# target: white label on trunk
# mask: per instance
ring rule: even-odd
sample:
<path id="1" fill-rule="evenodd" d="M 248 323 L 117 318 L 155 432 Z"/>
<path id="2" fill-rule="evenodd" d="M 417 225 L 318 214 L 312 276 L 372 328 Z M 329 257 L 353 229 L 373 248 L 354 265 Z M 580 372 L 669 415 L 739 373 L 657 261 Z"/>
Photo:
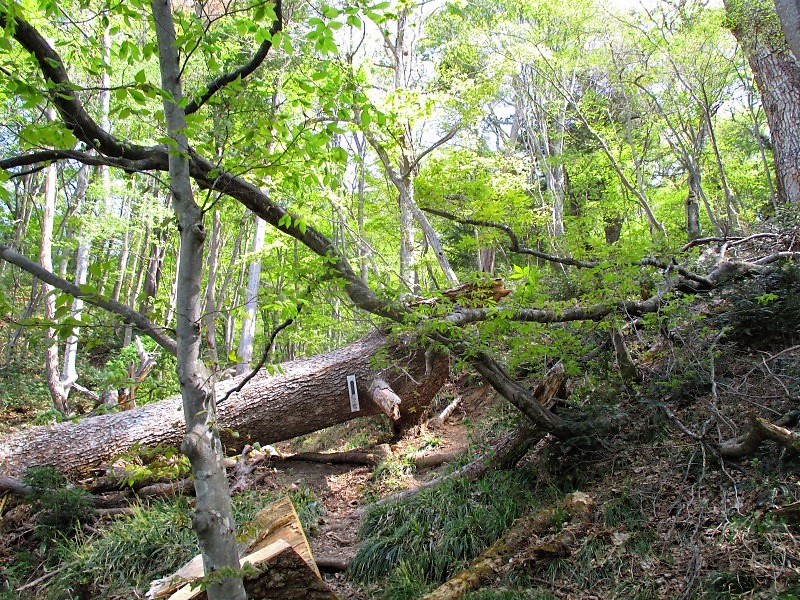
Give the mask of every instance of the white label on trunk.
<path id="1" fill-rule="evenodd" d="M 360 411 L 359 399 L 357 390 L 356 383 L 355 375 L 347 375 L 347 382 L 350 402 L 351 412 L 356 412 Z"/>

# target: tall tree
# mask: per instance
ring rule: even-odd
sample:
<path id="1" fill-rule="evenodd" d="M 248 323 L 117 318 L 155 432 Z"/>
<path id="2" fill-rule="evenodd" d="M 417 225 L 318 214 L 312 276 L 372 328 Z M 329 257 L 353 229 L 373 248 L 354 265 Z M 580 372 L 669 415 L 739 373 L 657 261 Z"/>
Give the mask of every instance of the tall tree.
<path id="1" fill-rule="evenodd" d="M 206 576 L 224 575 L 221 580 L 212 579 L 207 591 L 210 600 L 242 600 L 246 598 L 242 578 L 238 577 L 239 561 L 235 535 L 236 529 L 224 465 L 224 456 L 216 422 L 216 400 L 211 378 L 201 359 L 201 278 L 203 270 L 203 251 L 206 235 L 202 210 L 195 201 L 191 183 L 186 115 L 182 101 L 181 66 L 171 8 L 169 0 L 152 0 L 151 6 L 157 37 L 162 88 L 164 92 L 164 118 L 171 146 L 168 156 L 169 183 L 181 239 L 176 304 L 177 370 L 180 383 L 186 432 L 181 448 L 190 460 L 197 500 L 193 521 L 201 552 Z"/>
<path id="2" fill-rule="evenodd" d="M 49 271 L 53 271 L 52 247 L 53 243 L 53 231 L 56 207 L 57 191 L 57 169 L 56 164 L 50 163 L 45 170 L 45 184 L 42 204 L 41 233 L 39 260 L 40 266 Z M 48 344 L 45 353 L 45 372 L 46 380 L 55 408 L 63 415 L 68 415 L 67 395 L 60 375 L 59 362 L 58 341 L 55 328 L 49 324 L 45 333 L 45 337 Z M 56 300 L 51 286 L 44 284 L 44 318 L 51 323 L 55 320 L 56 308 Z M 55 119 L 55 111 L 48 110 L 48 120 Z"/>
<path id="3" fill-rule="evenodd" d="M 769 126 L 775 164 L 777 193 L 779 203 L 800 204 L 800 128 L 796 127 L 800 120 L 800 64 L 792 54 L 780 26 L 774 5 L 771 0 L 724 0 L 728 19 L 728 25 L 745 53 L 755 78 Z"/>
<path id="4" fill-rule="evenodd" d="M 254 220 L 254 231 L 251 249 L 250 266 L 249 264 L 244 310 L 245 314 L 242 321 L 238 352 L 239 362 L 236 368 L 237 376 L 246 373 L 250 368 L 250 363 L 252 359 L 255 339 L 256 315 L 258 304 L 258 296 L 261 273 L 261 253 L 264 243 L 266 223 L 255 215 Z"/>
<path id="5" fill-rule="evenodd" d="M 454 124 L 439 138 L 431 142 L 424 141 L 420 149 L 418 115 L 413 112 L 422 110 L 416 105 L 425 103 L 420 90 L 415 88 L 419 83 L 419 74 L 415 65 L 419 57 L 409 38 L 414 26 L 421 27 L 421 22 L 414 23 L 414 19 L 422 19 L 421 12 L 426 3 L 400 2 L 396 17 L 393 21 L 394 33 L 389 30 L 388 23 L 382 27 L 383 46 L 390 69 L 390 81 L 391 97 L 397 108 L 395 119 L 387 122 L 390 131 L 381 138 L 371 120 L 368 110 L 357 109 L 358 119 L 364 130 L 365 138 L 377 155 L 390 181 L 397 191 L 400 217 L 400 278 L 413 290 L 418 290 L 417 255 L 415 233 L 415 223 L 421 228 L 449 285 L 458 285 L 458 279 L 443 248 L 440 237 L 416 202 L 414 191 L 414 184 L 416 173 L 424 157 L 453 138 L 461 125 Z"/>

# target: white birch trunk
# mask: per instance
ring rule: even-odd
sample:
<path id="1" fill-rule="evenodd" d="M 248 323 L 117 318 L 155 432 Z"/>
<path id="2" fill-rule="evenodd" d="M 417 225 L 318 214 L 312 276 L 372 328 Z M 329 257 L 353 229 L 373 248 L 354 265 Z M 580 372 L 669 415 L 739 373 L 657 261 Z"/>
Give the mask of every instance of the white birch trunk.
<path id="1" fill-rule="evenodd" d="M 61 378 L 65 398 L 68 398 L 72 386 L 77 380 L 78 375 L 76 368 L 77 353 L 79 336 L 79 328 L 76 327 L 66 341 L 64 355 Z M 91 239 L 79 230 L 74 283 L 79 286 L 85 284 L 87 279 Z M 82 166 L 79 171 L 76 192 L 76 202 L 79 211 L 85 198 L 85 194 L 88 188 L 88 167 Z M 74 298 L 72 305 L 72 315 L 76 320 L 80 320 L 84 304 L 82 298 Z"/>
<path id="2" fill-rule="evenodd" d="M 252 361 L 255 332 L 256 314 L 258 303 L 258 292 L 260 280 L 261 260 L 257 255 L 249 265 L 245 306 L 245 316 L 242 323 L 238 353 L 240 360 L 236 367 L 236 374 L 239 375 L 249 371 L 251 359 Z M 255 255 L 261 252 L 264 243 L 265 229 L 266 224 L 262 219 L 255 217 L 255 229 L 251 251 Z"/>
<path id="3" fill-rule="evenodd" d="M 57 190 L 57 175 L 55 163 L 50 163 L 45 170 L 45 186 L 43 202 L 39 260 L 40 266 L 49 271 L 53 271 L 52 242 Z M 45 354 L 45 369 L 46 381 L 55 407 L 62 415 L 67 415 L 69 411 L 63 386 L 61 382 L 59 371 L 59 354 L 56 333 L 54 327 L 48 327 L 45 332 L 45 337 L 48 345 Z M 44 293 L 44 317 L 46 321 L 52 322 L 55 318 L 56 302 L 51 286 L 43 283 Z M 53 120 L 55 115 L 51 108 L 48 112 L 48 119 Z"/>

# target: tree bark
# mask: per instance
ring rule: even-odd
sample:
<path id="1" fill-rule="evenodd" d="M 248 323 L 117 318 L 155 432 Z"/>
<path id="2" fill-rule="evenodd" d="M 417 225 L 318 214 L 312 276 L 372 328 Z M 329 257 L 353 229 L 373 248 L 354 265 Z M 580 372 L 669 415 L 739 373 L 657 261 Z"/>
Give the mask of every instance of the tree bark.
<path id="1" fill-rule="evenodd" d="M 77 380 L 78 376 L 76 365 L 79 336 L 79 328 L 76 327 L 66 341 L 61 378 L 65 397 L 67 399 L 71 388 Z M 83 227 L 81 227 L 76 257 L 76 262 L 74 280 L 79 287 L 85 284 L 87 280 L 91 239 L 85 232 Z M 88 176 L 88 167 L 83 165 L 78 172 L 77 185 L 75 196 L 75 201 L 78 209 L 83 202 L 89 185 Z M 72 305 L 72 316 L 80 321 L 84 303 L 82 298 L 74 298 Z"/>
<path id="2" fill-rule="evenodd" d="M 216 290 L 216 282 L 220 247 L 221 243 L 221 218 L 218 210 L 213 212 L 212 236 L 208 262 L 209 266 L 205 296 L 203 321 L 206 327 L 205 339 L 208 356 L 212 369 L 215 373 L 219 367 L 216 339 L 216 319 L 217 313 Z"/>
<path id="3" fill-rule="evenodd" d="M 769 4 L 755 0 L 725 0 L 726 11 L 732 32 L 741 46 L 753 72 L 769 127 L 772 141 L 779 203 L 800 203 L 800 128 L 796 127 L 800 120 L 800 65 L 790 51 L 776 14 Z"/>
<path id="4" fill-rule="evenodd" d="M 370 383 L 378 375 L 383 377 L 403 400 L 400 421 L 408 425 L 418 418 L 449 375 L 449 361 L 442 357 L 435 359 L 427 376 L 424 350 L 407 347 L 375 331 L 355 343 L 329 353 L 284 364 L 277 376 L 260 373 L 240 392 L 233 394 L 218 407 L 218 426 L 228 452 L 239 451 L 248 443 L 272 444 L 359 417 L 380 414 L 381 409 L 367 400 Z M 0 438 L 0 470 L 4 475 L 21 476 L 31 466 L 52 465 L 68 473 L 83 473 L 97 468 L 138 443 L 143 449 L 160 445 L 179 445 L 185 428 L 180 398 L 175 397 L 129 411 L 91 417 L 75 423 L 68 422 L 16 431 Z M 359 411 L 352 413 L 346 379 L 346 375 L 355 375 L 361 403 Z M 385 349 L 389 352 L 387 359 L 394 367 L 385 372 L 376 374 L 372 360 Z M 238 378 L 217 384 L 216 393 L 221 398 L 238 383 Z"/>
<path id="5" fill-rule="evenodd" d="M 46 168 L 44 198 L 42 206 L 41 229 L 39 263 L 44 270 L 53 272 L 52 247 L 52 241 L 57 190 L 57 176 L 55 164 L 51 164 Z M 55 330 L 52 326 L 48 326 L 45 333 L 45 338 L 48 343 L 45 352 L 45 370 L 46 382 L 55 408 L 63 415 L 67 415 L 69 411 L 64 387 L 60 379 L 58 341 Z M 50 323 L 54 322 L 56 309 L 55 296 L 51 293 L 53 289 L 45 282 L 44 287 L 44 319 Z M 53 120 L 55 116 L 52 110 L 48 110 L 48 119 Z"/>
<path id="6" fill-rule="evenodd" d="M 255 227 L 252 245 L 252 260 L 249 266 L 246 296 L 244 307 L 246 315 L 242 322 L 238 354 L 240 361 L 236 366 L 236 374 L 241 375 L 250 370 L 250 363 L 252 359 L 255 336 L 256 315 L 258 304 L 258 293 L 261 269 L 261 259 L 260 254 L 264 243 L 266 223 L 255 215 Z"/>
<path id="7" fill-rule="evenodd" d="M 800 4 L 795 0 L 774 0 L 776 10 L 780 20 L 781 28 L 795 56 L 800 60 Z"/>
<path id="8" fill-rule="evenodd" d="M 167 94 L 163 102 L 165 123 L 173 147 L 168 156 L 169 182 L 180 235 L 179 265 L 176 280 L 175 312 L 176 316 L 177 366 L 186 430 L 180 449 L 189 459 L 196 492 L 196 506 L 192 521 L 203 560 L 204 571 L 208 576 L 227 568 L 239 571 L 239 558 L 235 535 L 236 528 L 223 460 L 224 456 L 217 425 L 215 391 L 208 372 L 201 359 L 201 280 L 203 269 L 203 250 L 206 234 L 203 222 L 203 212 L 195 201 L 191 184 L 186 116 L 182 103 L 181 67 L 171 6 L 168 0 L 150 0 L 158 46 L 162 87 Z M 207 593 L 209 600 L 247 600 L 242 577 L 229 575 L 208 584 Z"/>

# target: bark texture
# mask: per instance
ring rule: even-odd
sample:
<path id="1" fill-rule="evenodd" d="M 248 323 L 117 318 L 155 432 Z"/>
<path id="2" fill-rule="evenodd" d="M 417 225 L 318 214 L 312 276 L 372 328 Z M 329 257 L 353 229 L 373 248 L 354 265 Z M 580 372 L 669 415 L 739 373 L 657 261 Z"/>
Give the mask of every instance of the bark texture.
<path id="1" fill-rule="evenodd" d="M 217 425 L 215 392 L 207 369 L 201 359 L 201 284 L 205 235 L 203 212 L 194 199 L 190 173 L 186 115 L 182 103 L 181 67 L 170 0 L 150 0 L 158 46 L 162 88 L 170 95 L 163 98 L 164 119 L 173 148 L 168 157 L 169 182 L 180 238 L 175 294 L 177 350 L 177 372 L 181 392 L 186 431 L 180 450 L 189 458 L 196 494 L 196 502 L 192 522 L 202 556 L 205 573 L 211 575 L 224 569 L 239 569 L 239 560 L 235 537 L 236 529 L 224 464 L 224 455 Z M 209 600 L 247 600 L 242 579 L 236 576 L 227 576 L 221 580 L 210 583 L 207 590 Z"/>
<path id="2" fill-rule="evenodd" d="M 333 352 L 284 364 L 279 375 L 271 376 L 263 371 L 240 392 L 233 394 L 218 407 L 218 425 L 228 452 L 239 451 L 248 443 L 257 441 L 267 444 L 285 440 L 359 417 L 382 413 L 381 408 L 363 399 L 359 412 L 351 412 L 346 376 L 355 375 L 360 398 L 366 399 L 372 381 L 376 376 L 373 358 L 386 349 L 389 367 L 376 374 L 386 380 L 403 400 L 400 422 L 407 425 L 417 419 L 449 375 L 449 361 L 445 358 L 437 358 L 427 376 L 424 349 L 410 348 L 376 332 Z M 143 447 L 153 447 L 161 444 L 179 446 L 186 429 L 180 399 L 176 397 L 128 411 L 88 418 L 76 423 L 69 422 L 17 431 L 0 438 L 0 473 L 11 476 L 21 476 L 29 466 L 52 465 L 66 472 L 76 473 L 98 468 L 115 456 L 128 450 L 136 443 Z M 216 384 L 217 397 L 221 398 L 238 383 L 238 378 Z"/>
<path id="3" fill-rule="evenodd" d="M 725 5 L 732 31 L 743 50 L 753 72 L 769 127 L 772 140 L 779 203 L 800 203 L 800 130 L 797 126 L 800 121 L 800 104 L 797 100 L 800 95 L 800 65 L 791 53 L 772 4 L 761 0 L 725 0 Z"/>

